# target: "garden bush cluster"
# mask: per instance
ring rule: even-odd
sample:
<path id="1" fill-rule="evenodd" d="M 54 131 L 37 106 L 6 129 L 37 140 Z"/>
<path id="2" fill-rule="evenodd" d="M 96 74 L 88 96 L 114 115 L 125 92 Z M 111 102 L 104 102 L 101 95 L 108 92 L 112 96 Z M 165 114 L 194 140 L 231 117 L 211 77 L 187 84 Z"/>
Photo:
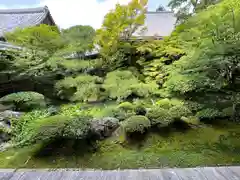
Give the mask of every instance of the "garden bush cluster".
<path id="1" fill-rule="evenodd" d="M 133 35 L 144 23 L 146 6 L 147 2 L 134 0 L 127 5 L 117 5 L 115 10 L 108 13 L 105 17 L 102 28 L 96 31 L 88 26 L 75 26 L 63 31 L 60 35 L 55 28 L 44 25 L 17 30 L 7 35 L 8 40 L 14 44 L 26 47 L 23 51 L 11 53 L 10 57 L 0 56 L 0 64 L 4 64 L 4 70 L 1 71 L 19 79 L 27 78 L 43 87 L 45 83 L 54 90 L 50 99 L 45 92 L 41 94 L 30 89 L 29 91 L 12 93 L 0 98 L 0 104 L 12 106 L 12 110 L 24 112 L 26 113 L 18 119 L 11 119 L 11 130 L 7 133 L 11 134 L 13 145 L 24 146 L 42 143 L 49 143 L 57 139 L 69 139 L 75 141 L 80 139 L 95 140 L 93 134 L 92 123 L 97 126 L 95 131 L 104 138 L 102 131 L 106 130 L 105 124 L 100 124 L 104 121 L 108 123 L 112 119 L 126 135 L 136 134 L 171 128 L 179 122 L 190 127 L 198 128 L 200 123 L 232 120 L 235 124 L 240 118 L 239 110 L 240 94 L 239 82 L 240 52 L 240 23 L 236 21 L 240 16 L 240 3 L 236 0 L 224 0 L 211 7 L 195 13 L 176 26 L 172 34 L 162 40 L 145 39 L 144 41 L 132 41 Z M 84 56 L 94 50 L 95 44 L 99 49 L 99 54 L 95 56 Z M 75 58 L 68 57 L 74 54 Z M 4 129 L 0 128 L 1 133 Z"/>
<path id="2" fill-rule="evenodd" d="M 19 92 L 17 93 L 13 93 L 0 98 L 0 103 L 4 105 L 8 105 L 13 106 L 14 109 L 20 111 L 27 111 L 40 108 L 45 108 L 46 106 L 46 101 L 44 95 L 40 94 L 36 92 Z"/>

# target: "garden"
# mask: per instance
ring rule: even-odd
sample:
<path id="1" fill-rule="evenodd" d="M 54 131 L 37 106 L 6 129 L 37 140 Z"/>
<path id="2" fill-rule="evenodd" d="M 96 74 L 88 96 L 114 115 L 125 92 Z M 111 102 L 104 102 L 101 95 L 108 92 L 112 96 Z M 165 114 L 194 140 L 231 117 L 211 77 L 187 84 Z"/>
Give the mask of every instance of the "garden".
<path id="1" fill-rule="evenodd" d="M 15 45 L 25 47 L 20 50 L 8 50 L 0 51 L 0 85 L 7 81 L 6 90 L 0 92 L 0 168 L 72 168 L 117 169 L 183 167 L 230 165 L 240 164 L 240 29 L 240 4 L 239 0 L 202 1 L 198 4 L 191 4 L 194 11 L 189 11 L 175 0 L 168 5 L 173 8 L 178 7 L 176 28 L 169 37 L 159 40 L 148 38 L 141 40 L 136 39 L 133 34 L 143 27 L 146 11 L 147 1 L 132 0 L 128 5 L 117 4 L 114 10 L 110 11 L 105 17 L 101 28 L 96 30 L 89 26 L 80 25 L 60 30 L 56 27 L 45 25 L 16 30 L 6 34 L 6 39 Z M 87 56 L 85 52 L 91 52 L 98 48 L 99 54 L 95 56 Z"/>

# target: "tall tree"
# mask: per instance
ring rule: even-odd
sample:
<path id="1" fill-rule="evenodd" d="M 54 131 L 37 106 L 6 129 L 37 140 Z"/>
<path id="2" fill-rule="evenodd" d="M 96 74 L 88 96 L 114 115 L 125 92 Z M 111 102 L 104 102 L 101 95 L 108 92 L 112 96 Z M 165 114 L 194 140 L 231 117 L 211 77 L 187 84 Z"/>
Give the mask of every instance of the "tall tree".
<path id="1" fill-rule="evenodd" d="M 193 14 L 207 8 L 209 6 L 217 3 L 221 1 L 222 0 L 171 0 L 168 5 L 172 10 L 176 10 L 177 11 L 176 15 L 179 23 L 183 22 L 185 20 Z"/>
<path id="2" fill-rule="evenodd" d="M 114 10 L 110 11 L 105 17 L 101 28 L 97 30 L 96 38 L 95 39 L 96 43 L 100 46 L 100 52 L 104 60 L 108 62 L 105 64 L 111 64 L 118 63 L 114 60 L 121 59 L 121 49 L 127 49 L 131 46 L 128 40 L 132 37 L 134 33 L 141 31 L 144 27 L 143 26 L 145 18 L 147 0 L 133 0 L 127 5 L 123 5 L 117 4 Z"/>
<path id="3" fill-rule="evenodd" d="M 240 11 L 240 2 L 237 0 L 227 0 L 205 11 L 201 12 L 190 18 L 184 24 L 187 29 L 178 35 L 188 42 L 190 34 L 191 38 L 192 44 L 186 43 L 189 49 L 192 48 L 188 55 L 175 62 L 170 70 L 170 75 L 164 86 L 165 87 L 172 92 L 186 96 L 192 99 L 195 98 L 203 97 L 208 94 L 213 94 L 213 96 L 215 107 L 220 107 L 222 103 L 226 107 L 226 102 L 232 102 L 232 115 L 234 120 L 236 116 L 236 106 L 240 104 L 240 55 L 240 46 L 239 42 L 240 36 L 240 23 L 238 22 Z M 216 97 L 221 93 L 221 99 Z M 205 98 L 204 101 L 206 101 L 210 98 Z"/>
<path id="4" fill-rule="evenodd" d="M 23 48 L 14 55 L 14 60 L 15 58 L 14 65 L 17 70 L 19 70 L 19 75 L 27 75 L 32 77 L 36 75 L 37 76 L 41 74 L 45 74 L 43 70 L 49 69 L 49 65 L 48 63 L 51 56 L 56 52 L 64 47 L 64 42 L 57 27 L 53 26 L 43 25 L 39 25 L 41 26 L 30 27 L 22 29 L 16 29 L 15 31 L 6 34 L 6 39 L 10 42 Z"/>
<path id="5" fill-rule="evenodd" d="M 90 26 L 77 25 L 69 28 L 62 31 L 64 41 L 66 42 L 67 46 L 65 50 L 66 51 L 70 53 L 76 53 L 77 55 L 81 55 L 87 51 L 90 51 L 93 47 L 93 42 L 95 35 L 95 30 Z"/>

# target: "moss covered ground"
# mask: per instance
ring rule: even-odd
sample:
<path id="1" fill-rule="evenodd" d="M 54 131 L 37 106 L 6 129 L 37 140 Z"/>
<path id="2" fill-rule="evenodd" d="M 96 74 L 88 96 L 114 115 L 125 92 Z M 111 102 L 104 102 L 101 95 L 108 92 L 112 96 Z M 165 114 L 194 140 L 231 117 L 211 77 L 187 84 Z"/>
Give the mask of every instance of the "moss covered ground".
<path id="1" fill-rule="evenodd" d="M 37 145 L 20 149 L 12 149 L 0 153 L 0 168 L 84 168 L 110 169 L 123 168 L 151 168 L 174 167 L 214 166 L 217 165 L 233 165 L 240 164 L 240 125 L 227 123 L 229 124 L 213 125 L 204 125 L 200 128 L 192 129 L 184 131 L 175 130 L 169 134 L 167 131 L 157 132 L 152 132 L 143 137 L 141 141 L 126 143 L 122 134 L 121 133 L 103 141 L 98 141 L 93 147 L 89 148 L 89 146 L 81 142 L 73 149 L 70 142 L 57 142 L 48 147 L 43 147 L 39 144 Z"/>

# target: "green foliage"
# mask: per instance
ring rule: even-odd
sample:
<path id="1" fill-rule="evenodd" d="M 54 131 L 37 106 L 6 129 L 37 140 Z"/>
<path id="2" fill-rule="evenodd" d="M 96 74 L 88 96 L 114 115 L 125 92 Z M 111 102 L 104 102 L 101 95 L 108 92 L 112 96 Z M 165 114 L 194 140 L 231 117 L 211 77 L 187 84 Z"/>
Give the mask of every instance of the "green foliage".
<path id="1" fill-rule="evenodd" d="M 82 116 L 78 117 L 74 117 L 71 121 L 71 122 L 67 124 L 64 128 L 63 134 L 62 136 L 67 138 L 74 139 L 83 139 L 87 137 L 89 135 L 90 131 L 90 126 L 89 121 L 91 117 L 87 116 Z"/>
<path id="2" fill-rule="evenodd" d="M 59 114 L 65 116 L 71 117 L 78 116 L 82 115 L 82 111 L 81 110 L 82 104 L 78 103 L 79 104 L 69 104 L 63 105 L 60 107 Z"/>
<path id="3" fill-rule="evenodd" d="M 204 107 L 204 105 L 194 101 L 185 101 L 184 104 L 187 108 L 188 106 L 188 110 L 189 109 L 193 112 L 197 112 L 203 109 Z"/>
<path id="4" fill-rule="evenodd" d="M 32 111 L 25 114 L 18 119 L 12 119 L 11 122 L 11 126 L 13 138 L 13 141 L 19 143 L 23 142 L 26 137 L 30 134 L 31 130 L 29 127 L 29 125 L 32 121 L 33 122 L 38 119 L 42 119 L 47 117 L 50 115 L 46 110 L 42 111 L 38 110 L 34 110 L 36 111 Z"/>
<path id="5" fill-rule="evenodd" d="M 103 87 L 109 95 L 110 99 L 116 99 L 120 101 L 127 98 L 131 95 L 134 95 L 138 97 L 147 97 L 154 93 L 154 92 L 157 88 L 156 84 L 152 83 L 150 84 L 146 84 L 141 82 L 129 71 L 115 71 L 108 73 L 104 82 Z"/>
<path id="6" fill-rule="evenodd" d="M 156 105 L 161 108 L 168 109 L 169 109 L 174 106 L 178 106 L 178 105 L 180 106 L 184 104 L 184 102 L 178 99 L 173 99 L 163 98 L 165 99 L 161 99 L 156 102 Z"/>
<path id="7" fill-rule="evenodd" d="M 64 29 L 62 32 L 63 39 L 67 45 L 66 44 L 66 48 L 61 52 L 68 53 L 66 52 L 72 53 L 76 53 L 76 55 L 80 55 L 79 56 L 88 51 L 91 51 L 93 47 L 93 40 L 95 35 L 95 31 L 91 26 L 87 26 L 77 25 L 78 26 L 74 26 L 67 29 Z"/>
<path id="8" fill-rule="evenodd" d="M 96 76 L 92 76 L 83 74 L 74 78 L 72 77 L 67 77 L 64 79 L 57 82 L 55 87 L 58 93 L 58 96 L 62 99 L 66 99 L 70 100 L 74 102 L 79 101 L 84 101 L 82 102 L 89 101 L 96 101 L 100 95 L 100 85 L 97 83 L 101 82 L 101 78 L 100 78 Z"/>
<path id="9" fill-rule="evenodd" d="M 72 119 L 66 116 L 58 115 L 54 116 L 52 116 L 41 119 L 38 119 L 34 121 L 30 122 L 28 128 L 30 129 L 30 133 L 24 139 L 26 144 L 27 142 L 31 143 L 42 142 L 46 142 L 50 140 L 54 140 L 56 138 L 62 137 L 62 136 L 64 133 L 65 128 L 69 123 Z"/>
<path id="10" fill-rule="evenodd" d="M 0 99 L 0 102 L 3 104 L 10 105 L 14 105 L 14 109 L 24 111 L 26 111 L 34 109 L 46 107 L 46 104 L 45 99 L 43 95 L 36 92 L 19 92 L 17 93 L 13 93 L 5 96 Z"/>
<path id="11" fill-rule="evenodd" d="M 54 26 L 49 26 L 44 24 L 40 24 L 42 25 L 25 28 L 19 28 L 14 31 L 10 33 L 7 33 L 5 37 L 8 41 L 26 48 L 36 51 L 45 51 L 49 53 L 52 53 L 59 49 L 63 47 L 63 42 L 60 35 L 59 30 Z"/>
<path id="12" fill-rule="evenodd" d="M 172 64 L 168 70 L 169 74 L 167 81 L 164 83 L 163 88 L 164 87 L 173 94 L 188 96 L 190 99 L 198 94 L 201 96 L 208 93 L 215 93 L 217 98 L 217 93 L 225 93 L 225 97 L 221 97 L 224 99 L 229 99 L 229 94 L 233 107 L 235 107 L 238 101 L 239 87 L 239 66 L 240 60 L 238 55 L 239 53 L 239 36 L 240 24 L 235 20 L 239 18 L 240 6 L 239 2 L 235 0 L 228 1 L 223 1 L 214 6 L 210 7 L 204 11 L 198 13 L 194 16 L 190 18 L 183 24 L 178 27 L 175 33 L 178 33 L 181 40 L 185 42 L 185 47 L 190 49 L 187 55 Z M 236 109 L 233 109 L 232 119 L 236 120 Z M 220 104 L 216 104 L 216 106 L 220 106 Z"/>
<path id="13" fill-rule="evenodd" d="M 166 37 L 164 40 L 158 41 L 157 40 L 146 42 L 148 43 L 139 44 L 137 48 L 138 52 L 142 54 L 142 57 L 136 62 L 143 67 L 142 68 L 141 72 L 145 75 L 145 81 L 150 82 L 155 81 L 161 88 L 166 80 L 169 74 L 168 70 L 170 65 L 174 62 L 178 60 L 187 53 L 185 51 L 183 48 L 182 42 L 178 39 L 180 39 L 178 34 L 174 34 L 170 37 Z M 150 58 L 151 60 L 148 59 Z"/>
<path id="14" fill-rule="evenodd" d="M 76 117 L 78 116 L 70 116 L 70 117 L 62 115 L 48 116 L 45 114 L 36 114 L 29 114 L 23 117 L 20 123 L 17 123 L 14 127 L 14 133 L 16 136 L 13 141 L 19 146 L 23 146 L 38 143 L 47 143 L 52 140 L 55 140 L 61 138 L 78 139 L 82 139 L 89 135 L 90 128 L 89 121 L 90 117 L 86 116 Z M 32 119 L 33 117 L 38 119 Z M 17 135 L 16 133 L 21 133 Z"/>
<path id="15" fill-rule="evenodd" d="M 191 112 L 186 106 L 182 105 L 178 105 L 176 106 L 172 106 L 174 107 L 170 108 L 169 112 L 174 119 L 180 119 L 182 117 L 187 117 L 191 115 L 192 114 Z"/>
<path id="16" fill-rule="evenodd" d="M 73 152 L 72 151 L 71 145 L 66 147 L 62 152 L 61 148 L 55 150 L 51 149 L 50 151 L 51 155 L 46 158 L 42 158 L 34 156 L 36 149 L 36 145 L 23 148 L 14 148 L 0 153 L 0 168 L 32 168 L 33 166 L 36 168 L 49 168 L 53 169 L 62 168 L 84 168 L 110 170 L 116 170 L 117 168 L 126 169 L 136 169 L 144 167 L 157 167 L 161 168 L 166 167 L 176 168 L 204 166 L 215 166 L 218 164 L 238 164 L 240 157 L 238 149 L 239 149 L 239 124 L 229 124 L 229 123 L 220 128 L 218 127 L 210 126 L 202 128 L 191 129 L 185 133 L 179 132 L 175 132 L 166 137 L 161 136 L 157 133 L 149 133 L 147 137 L 140 143 L 135 146 L 126 147 L 121 144 L 116 142 L 115 137 L 104 140 L 97 143 L 98 147 L 97 151 L 93 152 L 89 151 L 85 152 L 83 146 Z M 67 154 L 62 153 L 67 151 Z"/>
<path id="17" fill-rule="evenodd" d="M 120 104 L 119 104 L 118 108 L 126 111 L 131 110 L 129 111 L 134 110 L 134 105 L 132 103 L 128 102 L 124 102 Z"/>
<path id="18" fill-rule="evenodd" d="M 76 74 L 87 72 L 89 70 L 96 68 L 98 65 L 98 61 L 100 61 L 99 59 L 93 60 L 86 60 L 72 59 L 74 60 L 60 58 L 58 59 L 57 57 L 55 64 L 51 64 L 53 68 L 54 67 L 62 67 L 63 69 L 63 73 L 67 75 L 71 74 Z"/>
<path id="19" fill-rule="evenodd" d="M 218 118 L 222 116 L 222 114 L 219 110 L 211 108 L 206 108 L 208 109 L 204 109 L 198 112 L 197 112 L 196 116 L 201 120 L 202 119 L 214 119 Z"/>
<path id="20" fill-rule="evenodd" d="M 124 121 L 122 125 L 126 133 L 132 133 L 137 132 L 144 133 L 146 129 L 147 129 L 152 126 L 151 125 L 151 124 L 148 118 L 144 116 L 139 116 L 139 115 L 137 116 L 132 116 L 126 120 Z"/>
<path id="21" fill-rule="evenodd" d="M 166 76 L 165 71 L 165 66 L 162 60 L 164 59 L 156 59 L 150 62 L 144 63 L 142 63 L 140 64 L 144 66 L 143 74 L 146 76 L 146 81 L 150 81 L 148 82 L 154 81 L 161 86 L 165 81 Z"/>
<path id="22" fill-rule="evenodd" d="M 117 4 L 114 10 L 110 11 L 105 17 L 101 29 L 97 29 L 95 41 L 100 47 L 100 53 L 104 58 L 105 64 L 109 67 L 113 66 L 118 67 L 117 63 L 121 63 L 125 59 L 121 57 L 121 52 L 131 52 L 132 48 L 130 43 L 128 40 L 132 37 L 135 32 L 140 32 L 143 28 L 145 16 L 147 1 L 145 0 L 137 1 L 139 0 L 133 0 L 127 5 L 123 5 Z"/>
<path id="23" fill-rule="evenodd" d="M 51 68 L 51 62 L 50 60 L 53 55 L 54 54 L 65 46 L 64 42 L 57 27 L 53 26 L 50 26 L 42 24 L 42 25 L 24 28 L 19 28 L 12 32 L 6 34 L 6 39 L 10 42 L 21 47 L 21 50 L 17 51 L 18 52 L 13 51 L 13 59 L 12 66 L 11 70 L 16 73 L 15 76 L 21 78 L 24 76 L 28 76 L 32 79 L 39 76 L 48 76 L 52 75 L 53 68 Z"/>
<path id="24" fill-rule="evenodd" d="M 209 6 L 217 3 L 221 1 L 222 0 L 190 0 L 192 1 L 184 0 L 171 0 L 168 5 L 172 10 L 176 10 L 177 8 L 177 12 L 176 15 L 179 23 L 185 21 L 195 13 L 201 11 L 205 9 Z"/>
<path id="25" fill-rule="evenodd" d="M 157 126 L 164 126 L 168 125 L 172 122 L 174 121 L 174 120 L 170 113 L 169 114 L 169 110 L 157 107 L 154 107 L 149 110 L 148 111 L 146 115 L 150 120 L 152 125 Z"/>
<path id="26" fill-rule="evenodd" d="M 162 108 L 166 109 L 170 109 L 172 106 L 172 105 L 169 99 L 165 98 L 166 99 L 162 99 L 156 102 L 156 106 L 157 105 Z"/>
<path id="27" fill-rule="evenodd" d="M 181 117 L 181 119 L 180 120 L 190 125 L 199 125 L 200 124 L 200 120 L 196 117 L 194 116 L 184 117 L 185 116 Z"/>

